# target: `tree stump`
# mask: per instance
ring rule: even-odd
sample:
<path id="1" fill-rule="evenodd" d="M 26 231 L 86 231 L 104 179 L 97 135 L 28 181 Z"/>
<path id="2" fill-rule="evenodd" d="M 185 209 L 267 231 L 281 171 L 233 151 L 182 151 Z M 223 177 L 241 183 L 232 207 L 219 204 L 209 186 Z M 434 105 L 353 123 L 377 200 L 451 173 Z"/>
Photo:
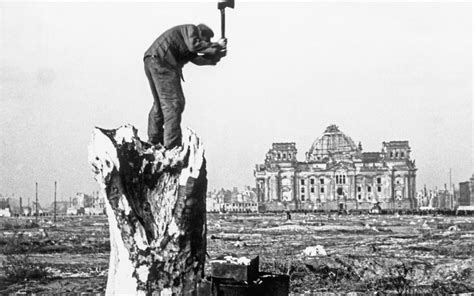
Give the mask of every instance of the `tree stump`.
<path id="1" fill-rule="evenodd" d="M 132 126 L 126 125 L 114 130 L 94 129 L 89 149 L 89 160 L 105 201 L 109 225 L 111 250 L 106 295 L 194 295 L 197 284 L 203 277 L 206 248 L 206 214 L 205 201 L 207 188 L 206 167 L 203 146 L 196 134 L 190 130 L 184 130 L 183 146 L 168 150 L 143 142 L 138 138 L 136 129 Z"/>

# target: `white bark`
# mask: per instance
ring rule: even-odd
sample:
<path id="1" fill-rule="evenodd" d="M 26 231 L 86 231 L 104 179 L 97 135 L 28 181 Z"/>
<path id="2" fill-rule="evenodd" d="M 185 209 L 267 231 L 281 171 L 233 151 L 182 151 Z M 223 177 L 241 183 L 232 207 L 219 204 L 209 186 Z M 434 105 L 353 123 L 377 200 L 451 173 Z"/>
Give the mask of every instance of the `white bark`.
<path id="1" fill-rule="evenodd" d="M 89 150 L 89 160 L 103 196 L 106 200 L 106 210 L 109 221 L 111 252 L 106 293 L 110 295 L 172 295 L 185 295 L 193 290 L 203 273 L 206 246 L 205 209 L 205 198 L 207 187 L 204 153 L 203 147 L 195 133 L 190 130 L 185 130 L 182 146 L 169 151 L 162 148 L 155 148 L 139 140 L 135 128 L 129 125 L 114 130 L 94 129 Z"/>

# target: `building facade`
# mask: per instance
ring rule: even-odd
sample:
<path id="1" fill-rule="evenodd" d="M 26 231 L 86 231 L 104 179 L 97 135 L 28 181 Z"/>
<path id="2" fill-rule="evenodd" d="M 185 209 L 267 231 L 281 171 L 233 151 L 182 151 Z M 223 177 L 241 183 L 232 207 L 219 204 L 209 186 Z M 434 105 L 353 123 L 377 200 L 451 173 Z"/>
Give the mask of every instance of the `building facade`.
<path id="1" fill-rule="evenodd" d="M 459 206 L 474 206 L 474 174 L 469 180 L 469 181 L 459 183 L 460 196 L 459 201 Z"/>
<path id="2" fill-rule="evenodd" d="M 97 215 L 105 213 L 105 202 L 98 192 L 93 192 L 92 196 L 87 194 L 81 193 L 77 193 L 71 200 L 70 205 L 67 209 L 67 215 L 76 215 L 80 214 L 85 215 Z"/>
<path id="3" fill-rule="evenodd" d="M 222 189 L 218 191 L 214 190 L 207 193 L 206 204 L 206 208 L 207 212 L 258 212 L 258 206 L 256 194 L 255 189 L 248 186 L 245 186 L 244 190 L 240 191 L 235 187 L 231 190 Z"/>
<path id="4" fill-rule="evenodd" d="M 381 152 L 362 152 L 361 144 L 356 145 L 352 139 L 339 130 L 338 126 L 332 125 L 327 127 L 322 136 L 316 139 L 305 156 L 305 161 L 301 162 L 297 160 L 297 151 L 295 143 L 274 143 L 266 155 L 264 164 L 257 164 L 254 173 L 256 184 L 259 207 L 263 210 L 336 210 L 371 209 L 376 203 L 383 209 L 416 209 L 416 170 L 415 163 L 410 158 L 411 151 L 408 141 L 397 141 L 383 142 Z"/>
<path id="5" fill-rule="evenodd" d="M 0 217 L 11 217 L 12 215 L 11 209 L 10 206 L 9 199 L 0 199 Z"/>
<path id="6" fill-rule="evenodd" d="M 458 199 L 456 197 L 457 193 L 454 188 L 450 190 L 446 187 L 443 189 L 427 190 L 426 188 L 423 190 L 417 192 L 417 205 L 420 210 L 433 210 L 437 209 L 444 210 L 454 210 L 457 206 Z"/>

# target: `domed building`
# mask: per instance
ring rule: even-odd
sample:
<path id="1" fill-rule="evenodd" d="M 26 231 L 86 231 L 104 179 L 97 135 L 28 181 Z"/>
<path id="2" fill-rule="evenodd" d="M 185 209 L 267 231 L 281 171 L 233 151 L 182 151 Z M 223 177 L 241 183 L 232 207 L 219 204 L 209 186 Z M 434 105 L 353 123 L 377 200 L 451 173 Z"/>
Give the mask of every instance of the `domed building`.
<path id="1" fill-rule="evenodd" d="M 352 139 L 340 131 L 336 125 L 328 126 L 322 136 L 315 141 L 306 155 L 307 161 L 323 161 L 338 160 L 351 159 L 354 157 L 360 157 L 360 151 L 362 150 L 357 147 Z"/>
<path id="2" fill-rule="evenodd" d="M 329 125 L 320 138 L 315 140 L 306 155 L 304 163 L 297 160 L 297 151 L 295 143 L 273 143 L 272 148 L 267 152 L 264 164 L 256 165 L 255 174 L 258 200 L 261 210 L 332 210 L 371 209 L 377 204 L 383 209 L 416 209 L 416 170 L 415 163 L 410 158 L 410 149 L 408 141 L 397 141 L 383 142 L 381 152 L 363 152 L 361 144 L 356 145 L 352 139 L 346 135 L 335 125 Z"/>

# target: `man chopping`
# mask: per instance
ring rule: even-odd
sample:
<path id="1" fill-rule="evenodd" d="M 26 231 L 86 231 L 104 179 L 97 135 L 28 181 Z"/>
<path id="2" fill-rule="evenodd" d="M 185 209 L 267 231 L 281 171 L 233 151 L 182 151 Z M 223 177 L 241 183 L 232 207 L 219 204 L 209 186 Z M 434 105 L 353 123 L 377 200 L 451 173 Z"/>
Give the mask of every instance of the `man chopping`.
<path id="1" fill-rule="evenodd" d="M 185 104 L 185 99 L 181 84 L 183 66 L 190 61 L 198 66 L 209 65 L 216 65 L 226 53 L 226 39 L 222 38 L 217 42 L 210 41 L 214 34 L 211 28 L 203 24 L 196 25 L 186 24 L 173 27 L 159 36 L 145 53 L 144 58 L 145 72 L 149 82 L 154 99 L 153 105 L 149 113 L 148 128 L 149 142 L 154 145 L 161 144 L 168 150 L 181 145 L 182 137 L 180 123 Z"/>

